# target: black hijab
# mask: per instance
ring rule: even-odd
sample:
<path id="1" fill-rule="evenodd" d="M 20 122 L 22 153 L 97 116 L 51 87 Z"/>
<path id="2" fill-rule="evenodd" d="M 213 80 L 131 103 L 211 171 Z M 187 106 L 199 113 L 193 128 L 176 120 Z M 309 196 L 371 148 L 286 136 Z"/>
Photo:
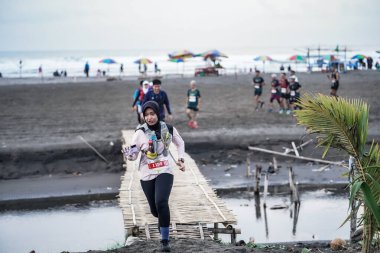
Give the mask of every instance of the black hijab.
<path id="1" fill-rule="evenodd" d="M 147 123 L 148 128 L 153 131 L 155 131 L 155 132 L 157 139 L 161 139 L 161 130 L 160 119 L 159 106 L 157 102 L 153 101 L 146 101 L 148 102 L 144 103 L 142 110 L 145 119 L 145 111 L 149 108 L 151 108 L 157 116 L 158 119 L 155 125 L 150 125 Z"/>

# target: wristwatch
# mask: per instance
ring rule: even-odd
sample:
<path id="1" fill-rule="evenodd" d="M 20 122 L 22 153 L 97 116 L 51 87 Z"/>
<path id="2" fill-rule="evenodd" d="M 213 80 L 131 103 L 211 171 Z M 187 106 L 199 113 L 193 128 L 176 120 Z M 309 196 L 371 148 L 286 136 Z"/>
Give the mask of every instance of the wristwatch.
<path id="1" fill-rule="evenodd" d="M 184 161 L 184 158 L 179 158 L 178 161 L 184 163 L 185 159 Z"/>

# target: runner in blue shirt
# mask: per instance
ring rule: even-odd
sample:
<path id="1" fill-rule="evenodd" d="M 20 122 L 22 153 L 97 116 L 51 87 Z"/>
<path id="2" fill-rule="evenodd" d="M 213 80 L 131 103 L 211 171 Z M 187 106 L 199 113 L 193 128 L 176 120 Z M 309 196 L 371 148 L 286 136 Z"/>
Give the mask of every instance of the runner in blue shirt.
<path id="1" fill-rule="evenodd" d="M 168 97 L 165 91 L 161 90 L 161 81 L 157 79 L 153 80 L 153 89 L 147 92 L 149 93 L 145 94 L 144 99 L 142 105 L 143 105 L 148 101 L 155 101 L 159 104 L 160 118 L 163 121 L 165 121 L 165 107 L 168 114 L 167 120 L 170 121 L 172 120 L 172 116 Z"/>

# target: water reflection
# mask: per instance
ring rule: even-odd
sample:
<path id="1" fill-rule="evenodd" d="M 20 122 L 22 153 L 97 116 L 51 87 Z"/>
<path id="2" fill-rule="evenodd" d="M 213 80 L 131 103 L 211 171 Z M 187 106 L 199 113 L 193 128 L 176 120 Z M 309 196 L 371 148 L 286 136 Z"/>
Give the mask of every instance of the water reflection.
<path id="1" fill-rule="evenodd" d="M 48 252 L 76 251 L 85 251 L 97 249 L 105 250 L 125 241 L 122 215 L 116 201 L 102 202 L 104 201 L 87 205 L 72 205 L 63 207 L 44 210 L 22 211 L 13 211 L 0 213 L 0 252 L 29 252 L 34 249 L 37 252 Z"/>
<path id="2" fill-rule="evenodd" d="M 314 240 L 328 240 L 337 237 L 349 239 L 349 225 L 345 224 L 342 228 L 338 228 L 346 218 L 348 205 L 347 195 L 343 193 L 339 194 L 334 194 L 324 190 L 300 193 L 301 203 L 294 203 L 288 195 L 284 195 L 268 196 L 266 200 L 266 208 L 260 203 L 260 199 L 254 195 L 249 193 L 244 193 L 229 195 L 221 195 L 222 198 L 237 217 L 238 221 L 236 227 L 241 228 L 242 234 L 237 236 L 237 240 L 242 240 L 249 241 L 250 238 L 254 238 L 256 242 L 274 242 L 291 241 Z M 263 212 L 264 220 L 261 219 Z"/>

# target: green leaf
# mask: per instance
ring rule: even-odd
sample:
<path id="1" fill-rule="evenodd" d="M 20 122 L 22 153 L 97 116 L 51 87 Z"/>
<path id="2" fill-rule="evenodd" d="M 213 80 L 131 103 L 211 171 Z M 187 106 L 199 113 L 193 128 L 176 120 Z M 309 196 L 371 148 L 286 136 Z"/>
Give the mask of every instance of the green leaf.
<path id="1" fill-rule="evenodd" d="M 352 185 L 350 193 L 349 204 L 349 208 L 351 207 L 352 203 L 356 196 L 358 191 L 359 191 L 360 188 L 361 190 L 361 185 L 365 182 L 363 181 L 355 181 Z"/>
<path id="2" fill-rule="evenodd" d="M 367 207 L 370 209 L 372 214 L 375 218 L 378 226 L 380 226 L 380 209 L 372 195 L 371 190 L 367 183 L 363 182 L 361 185 L 361 190 L 363 191 L 364 201 Z"/>

